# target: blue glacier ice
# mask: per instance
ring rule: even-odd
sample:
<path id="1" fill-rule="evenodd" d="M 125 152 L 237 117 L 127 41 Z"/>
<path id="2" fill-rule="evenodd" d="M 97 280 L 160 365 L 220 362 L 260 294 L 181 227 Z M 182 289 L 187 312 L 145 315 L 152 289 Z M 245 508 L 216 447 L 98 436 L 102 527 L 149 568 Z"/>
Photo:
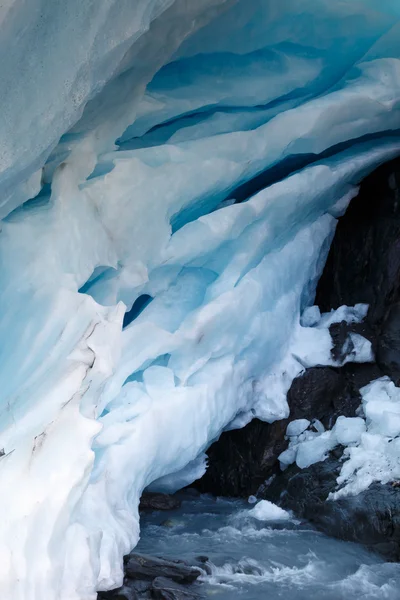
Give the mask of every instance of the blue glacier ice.
<path id="1" fill-rule="evenodd" d="M 328 325 L 314 327 L 315 312 L 301 313 L 313 305 L 315 289 L 340 215 L 357 192 L 359 181 L 378 165 L 400 154 L 400 6 L 398 0 L 205 0 L 196 3 L 185 0 L 8 1 L 0 7 L 0 43 L 4 59 L 0 66 L 0 207 L 1 215 L 0 252 L 0 443 L 1 521 L 0 530 L 0 597 L 9 600 L 96 600 L 96 591 L 118 586 L 122 579 L 122 558 L 139 539 L 138 501 L 143 488 L 175 490 L 203 474 L 205 467 L 204 450 L 226 429 L 242 426 L 255 416 L 270 422 L 288 416 L 286 393 L 292 380 L 304 367 L 331 361 Z M 359 340 L 359 360 L 367 360 L 370 350 Z M 349 319 L 358 309 L 345 309 Z"/>

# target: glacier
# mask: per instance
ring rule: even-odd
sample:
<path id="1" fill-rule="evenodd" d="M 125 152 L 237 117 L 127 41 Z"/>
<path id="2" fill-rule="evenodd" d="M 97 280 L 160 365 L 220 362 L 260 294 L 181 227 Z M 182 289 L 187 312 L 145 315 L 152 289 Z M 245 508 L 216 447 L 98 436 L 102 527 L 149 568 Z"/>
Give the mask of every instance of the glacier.
<path id="1" fill-rule="evenodd" d="M 378 165 L 400 154 L 400 8 L 398 0 L 303 0 L 202 0 L 115 0 L 79 1 L 9 0 L 1 6 L 0 43 L 4 59 L 0 67 L 0 202 L 1 218 L 0 251 L 0 449 L 1 512 L 0 537 L 0 596 L 9 600 L 95 600 L 97 591 L 119 586 L 123 578 L 122 558 L 139 539 L 138 502 L 143 489 L 178 489 L 201 475 L 206 467 L 204 451 L 226 428 L 241 427 L 255 416 L 269 422 L 289 416 L 286 393 L 294 376 L 326 355 L 330 343 L 326 327 L 315 327 L 314 293 L 338 219 L 357 192 L 360 181 Z"/>

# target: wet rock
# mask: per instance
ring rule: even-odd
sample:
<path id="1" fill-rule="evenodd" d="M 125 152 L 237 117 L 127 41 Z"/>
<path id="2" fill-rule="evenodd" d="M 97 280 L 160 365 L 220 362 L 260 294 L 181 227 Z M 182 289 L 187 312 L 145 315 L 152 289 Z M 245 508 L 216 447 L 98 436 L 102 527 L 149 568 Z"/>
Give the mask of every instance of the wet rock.
<path id="1" fill-rule="evenodd" d="M 172 495 L 157 493 L 144 492 L 141 497 L 139 509 L 142 511 L 152 511 L 157 510 L 161 511 L 166 510 L 171 510 L 179 508 L 181 506 L 181 502 L 179 499 Z"/>
<path id="2" fill-rule="evenodd" d="M 395 483 L 383 485 L 375 482 L 366 490 L 355 496 L 348 496 L 334 501 L 328 499 L 329 494 L 337 489 L 336 479 L 340 472 L 342 464 L 339 459 L 343 449 L 337 448 L 325 461 L 315 464 L 308 468 L 301 470 L 295 465 L 291 466 L 263 490 L 263 497 L 293 511 L 297 516 L 305 518 L 326 534 L 348 541 L 359 542 L 380 553 L 388 560 L 400 560 L 400 488 Z"/>
<path id="3" fill-rule="evenodd" d="M 152 592 L 152 597 L 159 600 L 196 600 L 201 597 L 193 590 L 189 587 L 185 587 L 165 577 L 158 577 L 153 581 L 151 590 Z"/>
<path id="4" fill-rule="evenodd" d="M 291 413 L 290 414 L 291 420 L 303 418 L 315 418 L 321 420 L 331 412 L 331 408 L 340 396 L 346 393 L 346 383 L 340 372 L 329 367 L 315 367 L 306 370 L 303 374 L 294 379 L 288 394 L 287 398 Z"/>
<path id="5" fill-rule="evenodd" d="M 211 566 L 209 562 L 209 558 L 206 556 L 200 555 L 202 556 L 197 556 L 196 559 L 195 559 L 202 571 L 208 574 L 209 575 L 211 575 L 212 571 Z"/>
<path id="6" fill-rule="evenodd" d="M 389 560 L 400 561 L 400 488 L 389 484 L 383 485 L 379 483 L 374 483 L 368 489 L 354 497 L 343 498 L 336 501 L 328 501 L 323 509 L 319 511 L 317 518 L 318 527 L 328 534 L 349 541 L 355 541 L 363 544 L 378 552 Z"/>
<path id="7" fill-rule="evenodd" d="M 334 323 L 329 327 L 329 331 L 331 336 L 333 345 L 331 350 L 331 354 L 334 360 L 341 362 L 354 350 L 354 345 L 349 334 L 349 324 L 345 321 L 338 323 Z"/>
<path id="8" fill-rule="evenodd" d="M 288 419 L 270 424 L 255 419 L 243 429 L 225 432 L 221 436 L 208 450 L 209 466 L 204 476 L 194 484 L 202 492 L 235 497 L 246 497 L 254 493 L 262 483 L 277 467 L 277 456 L 287 448 L 288 442 L 284 439 Z"/>
<path id="9" fill-rule="evenodd" d="M 400 301 L 390 307 L 387 312 L 383 321 L 380 334 L 377 345 L 376 356 L 377 362 L 385 374 L 392 378 L 397 386 L 400 382 Z"/>
<path id="10" fill-rule="evenodd" d="M 98 595 L 98 600 L 139 600 L 139 596 L 136 590 L 131 587 L 123 586 L 121 588 L 107 592 L 100 592 Z"/>
<path id="11" fill-rule="evenodd" d="M 199 569 L 188 565 L 182 561 L 173 561 L 141 554 L 132 553 L 126 557 L 125 566 L 125 573 L 128 578 L 140 580 L 152 580 L 160 576 L 168 578 L 179 583 L 191 583 L 197 579 L 201 573 Z"/>
<path id="12" fill-rule="evenodd" d="M 151 587 L 151 582 L 149 581 L 144 581 L 129 579 L 127 579 L 127 585 L 138 593 L 140 598 L 142 598 L 145 593 L 150 591 Z"/>
<path id="13" fill-rule="evenodd" d="M 267 499 L 281 506 L 286 509 L 293 510 L 296 515 L 312 521 L 319 506 L 324 504 L 330 493 L 336 489 L 336 481 L 341 469 L 340 456 L 343 450 L 339 448 L 336 451 L 336 456 L 332 453 L 325 461 L 312 465 L 305 469 L 301 469 L 294 465 L 289 466 L 286 470 L 280 473 L 263 492 L 263 498 Z"/>

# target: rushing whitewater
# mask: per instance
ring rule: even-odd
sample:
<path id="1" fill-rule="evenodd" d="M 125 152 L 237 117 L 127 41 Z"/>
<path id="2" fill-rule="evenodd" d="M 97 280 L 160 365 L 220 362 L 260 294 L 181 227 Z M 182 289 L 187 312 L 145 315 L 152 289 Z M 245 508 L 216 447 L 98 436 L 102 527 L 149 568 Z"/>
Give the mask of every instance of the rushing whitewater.
<path id="1" fill-rule="evenodd" d="M 286 393 L 294 376 L 307 366 L 329 359 L 328 331 L 299 324 L 302 311 L 311 304 L 337 222 L 366 174 L 400 152 L 400 8 L 398 0 L 201 0 L 106 0 L 10 1 L 0 9 L 0 41 L 3 57 L 0 69 L 0 206 L 2 219 L 0 237 L 0 387 L 1 393 L 0 456 L 0 597 L 9 600 L 95 600 L 97 591 L 117 586 L 122 581 L 122 557 L 139 541 L 138 500 L 144 487 L 177 489 L 199 477 L 205 470 L 204 450 L 225 428 L 242 426 L 255 416 L 270 422 L 288 416 Z"/>

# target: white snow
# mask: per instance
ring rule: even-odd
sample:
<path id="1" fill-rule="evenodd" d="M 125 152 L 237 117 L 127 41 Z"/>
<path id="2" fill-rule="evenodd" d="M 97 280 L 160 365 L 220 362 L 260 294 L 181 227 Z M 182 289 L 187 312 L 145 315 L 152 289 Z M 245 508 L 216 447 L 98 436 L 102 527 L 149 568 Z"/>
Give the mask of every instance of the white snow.
<path id="1" fill-rule="evenodd" d="M 287 520 L 291 518 L 288 512 L 269 501 L 266 500 L 262 500 L 257 503 L 253 509 L 249 510 L 248 514 L 254 518 L 261 521 L 276 521 Z"/>

